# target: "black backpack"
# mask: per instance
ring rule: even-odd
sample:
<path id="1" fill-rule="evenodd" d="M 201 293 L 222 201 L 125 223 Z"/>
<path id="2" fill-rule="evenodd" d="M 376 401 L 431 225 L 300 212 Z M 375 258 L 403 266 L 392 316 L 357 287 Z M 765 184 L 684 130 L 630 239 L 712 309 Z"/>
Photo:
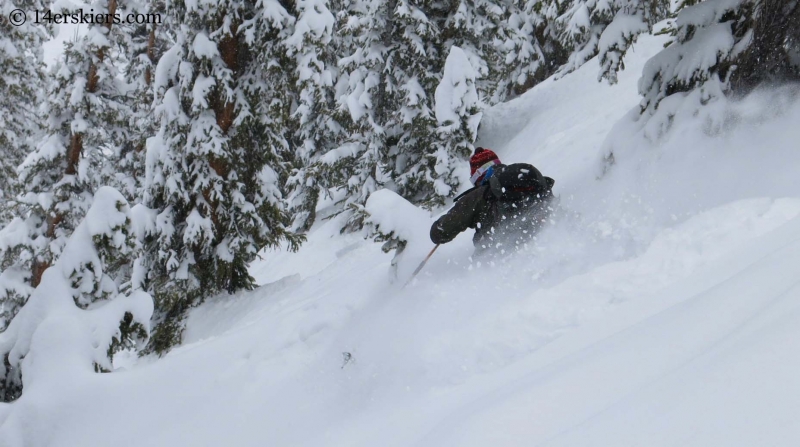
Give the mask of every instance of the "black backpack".
<path id="1" fill-rule="evenodd" d="M 501 202 L 514 202 L 529 198 L 544 198 L 552 195 L 552 188 L 555 182 L 552 178 L 543 176 L 540 171 L 530 164 L 524 163 L 515 163 L 513 164 L 496 166 L 493 174 L 489 181 L 491 196 Z"/>
<path id="2" fill-rule="evenodd" d="M 544 176 L 532 165 L 525 163 L 516 163 L 508 165 L 497 165 L 493 174 L 489 181 L 490 188 L 486 192 L 487 199 L 505 202 L 512 202 L 521 200 L 527 197 L 536 197 L 543 198 L 551 196 L 555 180 L 549 177 Z M 457 196 L 453 201 L 456 202 L 467 194 L 482 186 L 475 186 Z"/>

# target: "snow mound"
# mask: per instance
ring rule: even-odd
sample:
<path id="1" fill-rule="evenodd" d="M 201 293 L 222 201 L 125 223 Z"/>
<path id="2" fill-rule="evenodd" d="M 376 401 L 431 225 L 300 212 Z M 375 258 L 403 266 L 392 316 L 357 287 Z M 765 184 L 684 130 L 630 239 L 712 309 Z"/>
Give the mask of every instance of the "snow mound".
<path id="1" fill-rule="evenodd" d="M 375 232 L 381 236 L 380 240 L 393 240 L 400 241 L 404 246 L 393 262 L 397 267 L 396 276 L 404 281 L 409 277 L 418 264 L 433 247 L 429 234 L 433 221 L 429 213 L 415 206 L 394 192 L 387 189 L 382 189 L 371 194 L 364 208 L 368 214 L 365 222 L 373 227 Z"/>
<path id="2" fill-rule="evenodd" d="M 105 274 L 110 253 L 124 251 L 127 244 L 125 233 L 130 226 L 128 205 L 120 193 L 108 186 L 98 190 L 92 207 L 69 239 L 59 260 L 44 272 L 39 285 L 5 331 L 0 336 L 0 353 L 6 360 L 0 369 L 7 392 L 14 393 L 14 387 L 22 387 L 22 396 L 11 404 L 0 404 L 0 438 L 9 446 L 47 445 L 54 440 L 51 430 L 41 426 L 35 431 L 28 430 L 30 421 L 42 416 L 52 414 L 63 402 L 78 398 L 65 390 L 65 383 L 70 388 L 97 382 L 96 370 L 112 370 L 110 353 L 115 345 L 125 345 L 121 331 L 126 314 L 130 316 L 129 323 L 138 324 L 147 333 L 154 304 L 150 295 L 137 289 L 123 295 L 117 289 L 117 279 Z M 90 308 L 78 308 L 79 303 Z"/>

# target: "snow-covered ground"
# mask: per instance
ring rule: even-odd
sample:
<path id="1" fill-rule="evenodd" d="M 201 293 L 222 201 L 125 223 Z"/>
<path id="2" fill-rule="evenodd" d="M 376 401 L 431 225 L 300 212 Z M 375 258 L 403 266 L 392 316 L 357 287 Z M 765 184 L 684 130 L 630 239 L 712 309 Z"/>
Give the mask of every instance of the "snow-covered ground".
<path id="1" fill-rule="evenodd" d="M 504 162 L 530 161 L 555 180 L 562 209 L 529 250 L 496 265 L 471 259 L 471 237 L 465 234 L 439 249 L 416 280 L 402 289 L 405 278 L 432 246 L 422 240 L 408 245 L 395 280 L 389 271 L 392 256 L 358 235 L 340 236 L 335 219 L 317 226 L 299 253 L 269 252 L 251 270 L 262 286 L 255 291 L 211 300 L 191 313 L 184 344 L 162 359 L 120 359 L 121 369 L 80 383 L 65 383 L 59 394 L 0 407 L 0 445 L 37 446 L 487 446 L 719 446 L 798 445 L 800 439 L 800 182 L 796 178 L 800 161 L 800 104 L 797 89 L 764 90 L 724 107 L 722 131 L 715 131 L 703 120 L 677 120 L 668 138 L 657 145 L 631 134 L 629 111 L 639 103 L 635 86 L 645 61 L 663 47 L 664 38 L 642 36 L 629 55 L 617 85 L 596 84 L 596 60 L 558 81 L 546 81 L 518 99 L 485 112 L 478 143 L 496 150 Z M 423 229 L 436 217 L 423 214 L 410 227 Z M 614 152 L 614 164 L 602 162 L 609 150 Z"/>

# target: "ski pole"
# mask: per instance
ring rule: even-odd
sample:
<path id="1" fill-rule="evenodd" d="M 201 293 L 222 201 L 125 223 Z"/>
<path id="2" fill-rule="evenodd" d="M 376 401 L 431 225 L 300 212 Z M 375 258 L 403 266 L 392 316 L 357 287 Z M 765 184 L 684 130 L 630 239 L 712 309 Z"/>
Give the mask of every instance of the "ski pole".
<path id="1" fill-rule="evenodd" d="M 441 244 L 437 244 L 429 253 L 412 274 L 408 281 L 403 285 L 403 288 L 409 284 L 421 270 L 436 250 L 439 246 Z"/>

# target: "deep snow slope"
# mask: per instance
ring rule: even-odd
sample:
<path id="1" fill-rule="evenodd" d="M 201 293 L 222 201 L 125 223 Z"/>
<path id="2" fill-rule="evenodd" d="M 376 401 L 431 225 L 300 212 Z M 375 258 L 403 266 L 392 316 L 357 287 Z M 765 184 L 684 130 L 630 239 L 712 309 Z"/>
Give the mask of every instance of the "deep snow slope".
<path id="1" fill-rule="evenodd" d="M 479 143 L 496 149 L 503 161 L 529 161 L 554 178 L 562 208 L 528 251 L 496 264 L 471 259 L 471 240 L 466 234 L 437 251 L 416 281 L 401 289 L 405 277 L 431 246 L 422 240 L 408 246 L 395 280 L 389 271 L 392 256 L 358 235 L 339 236 L 335 221 L 319 224 L 299 253 L 269 252 L 251 270 L 263 286 L 253 292 L 215 298 L 190 314 L 185 344 L 162 359 L 120 359 L 121 368 L 112 374 L 98 374 L 91 383 L 65 384 L 61 394 L 0 407 L 0 445 L 52 446 L 487 446 L 707 446 L 798 445 L 800 439 L 800 272 L 800 183 L 795 179 L 800 160 L 800 104 L 797 89 L 765 90 L 725 107 L 726 130 L 710 135 L 704 122 L 681 120 L 667 139 L 657 144 L 624 136 L 626 113 L 637 104 L 636 83 L 644 61 L 663 46 L 663 38 L 641 37 L 616 85 L 595 84 L 596 60 L 558 82 L 547 81 L 516 100 L 486 111 Z M 616 161 L 603 172 L 601 159 L 611 147 Z M 412 228 L 425 228 L 429 221 L 408 223 Z"/>

